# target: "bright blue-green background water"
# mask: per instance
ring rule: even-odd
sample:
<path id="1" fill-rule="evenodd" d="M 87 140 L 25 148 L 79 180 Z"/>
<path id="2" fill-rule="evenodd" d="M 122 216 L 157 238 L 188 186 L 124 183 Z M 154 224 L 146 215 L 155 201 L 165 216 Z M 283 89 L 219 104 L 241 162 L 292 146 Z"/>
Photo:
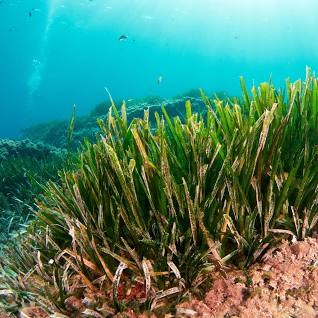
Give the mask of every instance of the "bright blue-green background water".
<path id="1" fill-rule="evenodd" d="M 97 103 L 106 98 L 104 87 L 108 87 L 114 97 L 126 99 L 151 95 L 172 96 L 192 88 L 201 87 L 209 91 L 226 91 L 231 94 L 239 93 L 239 76 L 243 74 L 249 84 L 265 81 L 271 74 L 276 85 L 282 85 L 286 76 L 295 79 L 304 75 L 306 64 L 317 70 L 318 54 L 318 0 L 120 0 L 0 0 L 0 137 L 18 136 L 20 129 L 44 120 L 69 118 L 73 104 L 77 104 L 78 114 L 85 114 Z M 127 41 L 119 42 L 118 37 L 123 34 L 130 36 Z M 160 75 L 164 79 L 158 86 L 157 79 Z"/>

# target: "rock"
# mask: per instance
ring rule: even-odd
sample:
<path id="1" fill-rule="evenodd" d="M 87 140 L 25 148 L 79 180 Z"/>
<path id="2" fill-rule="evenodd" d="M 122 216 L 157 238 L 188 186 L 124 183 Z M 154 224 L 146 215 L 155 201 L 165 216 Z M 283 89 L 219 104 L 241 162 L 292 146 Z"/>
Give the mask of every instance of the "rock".
<path id="1" fill-rule="evenodd" d="M 290 247 L 291 252 L 297 257 L 300 257 L 307 254 L 309 250 L 310 247 L 309 244 L 308 244 L 304 242 L 297 242 L 293 244 Z"/>
<path id="2" fill-rule="evenodd" d="M 20 140 L 0 139 L 0 162 L 3 160 L 9 160 L 13 158 L 22 157 L 28 156 L 36 159 L 40 159 L 46 157 L 51 154 L 58 152 L 57 148 L 42 143 L 38 143 L 32 142 L 28 139 Z"/>
<path id="3" fill-rule="evenodd" d="M 78 298 L 74 296 L 69 296 L 65 301 L 65 306 L 68 311 L 73 312 L 78 312 L 84 309 L 84 307 L 81 299 Z"/>
<path id="4" fill-rule="evenodd" d="M 280 318 L 288 317 L 309 318 L 318 318 L 317 303 L 318 305 L 318 266 L 313 265 L 318 258 L 318 240 L 313 238 L 308 238 L 290 245 L 288 241 L 283 242 L 279 249 L 268 251 L 263 259 L 263 263 L 259 263 L 252 266 L 248 271 L 248 275 L 253 283 L 251 286 L 246 286 L 241 279 L 237 279 L 239 273 L 229 271 L 226 279 L 220 277 L 215 279 L 216 273 L 211 274 L 214 279 L 214 284 L 203 300 L 192 300 L 178 305 L 177 308 L 185 308 L 198 313 L 192 317 L 231 317 L 252 318 L 256 317 L 265 318 L 271 317 Z M 180 317 L 188 317 L 185 315 L 180 315 Z"/>
<path id="5" fill-rule="evenodd" d="M 49 314 L 43 309 L 39 307 L 33 306 L 29 307 L 27 307 L 23 308 L 20 312 L 20 317 L 23 318 L 50 318 Z"/>

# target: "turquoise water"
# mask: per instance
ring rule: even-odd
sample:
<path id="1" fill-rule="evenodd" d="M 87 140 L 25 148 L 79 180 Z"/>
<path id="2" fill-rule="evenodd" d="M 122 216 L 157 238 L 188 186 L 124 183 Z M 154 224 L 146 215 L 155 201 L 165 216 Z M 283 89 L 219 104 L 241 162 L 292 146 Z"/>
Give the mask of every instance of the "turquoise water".
<path id="1" fill-rule="evenodd" d="M 0 0 L 0 137 L 17 137 L 22 129 L 38 122 L 55 119 L 69 118 L 73 104 L 77 105 L 78 115 L 85 114 L 96 104 L 106 99 L 104 87 L 108 88 L 114 97 L 127 99 L 152 95 L 168 97 L 181 93 L 189 89 L 201 87 L 208 91 L 225 91 L 231 94 L 239 93 L 239 76 L 243 74 L 249 85 L 273 78 L 276 85 L 283 85 L 285 77 L 297 78 L 304 77 L 306 64 L 317 70 L 318 54 L 317 30 L 318 26 L 318 0 L 269 0 L 265 1 L 251 0 L 69 0 Z M 120 35 L 127 35 L 127 39 L 119 41 Z M 158 78 L 163 79 L 158 85 Z"/>

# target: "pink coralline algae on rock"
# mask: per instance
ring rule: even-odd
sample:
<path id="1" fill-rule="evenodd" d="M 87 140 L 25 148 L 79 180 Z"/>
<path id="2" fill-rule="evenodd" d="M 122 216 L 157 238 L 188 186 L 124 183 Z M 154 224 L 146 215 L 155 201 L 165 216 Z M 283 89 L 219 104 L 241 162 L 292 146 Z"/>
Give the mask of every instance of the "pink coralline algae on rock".
<path id="1" fill-rule="evenodd" d="M 309 238 L 304 241 L 298 242 L 291 244 L 285 240 L 279 248 L 274 248 L 267 253 L 263 258 L 262 262 L 254 265 L 249 270 L 247 275 L 250 284 L 246 284 L 247 278 L 242 272 L 238 271 L 229 272 L 226 279 L 221 276 L 213 278 L 213 285 L 211 289 L 205 296 L 203 300 L 193 300 L 180 304 L 177 311 L 180 317 L 214 317 L 218 318 L 231 317 L 237 317 L 252 318 L 256 317 L 265 318 L 283 318 L 287 317 L 308 318 L 318 318 L 318 240 L 315 238 Z"/>

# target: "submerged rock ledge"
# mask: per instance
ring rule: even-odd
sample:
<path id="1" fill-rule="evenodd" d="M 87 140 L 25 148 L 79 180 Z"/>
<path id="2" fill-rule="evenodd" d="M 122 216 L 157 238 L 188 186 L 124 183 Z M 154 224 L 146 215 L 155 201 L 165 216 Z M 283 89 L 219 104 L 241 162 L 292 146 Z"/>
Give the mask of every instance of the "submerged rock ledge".
<path id="1" fill-rule="evenodd" d="M 269 317 L 281 318 L 286 317 L 309 318 L 314 318 L 318 317 L 318 242 L 317 238 L 308 238 L 303 241 L 298 241 L 291 245 L 285 240 L 280 247 L 271 249 L 263 258 L 261 263 L 256 264 L 251 267 L 246 275 L 241 271 L 230 271 L 226 279 L 219 275 L 213 278 L 214 280 L 212 288 L 205 296 L 203 300 L 193 299 L 177 306 L 177 312 L 179 317 L 238 317 L 251 318 L 258 317 L 262 318 Z"/>

